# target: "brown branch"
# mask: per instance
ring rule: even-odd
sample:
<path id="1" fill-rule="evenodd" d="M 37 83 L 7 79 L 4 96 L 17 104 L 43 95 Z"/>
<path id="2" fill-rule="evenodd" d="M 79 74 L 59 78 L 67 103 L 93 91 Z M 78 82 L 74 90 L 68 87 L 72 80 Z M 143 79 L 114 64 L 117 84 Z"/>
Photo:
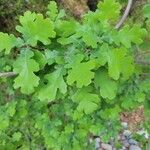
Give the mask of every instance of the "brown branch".
<path id="1" fill-rule="evenodd" d="M 115 29 L 119 29 L 123 24 L 127 18 L 130 12 L 133 1 L 134 0 L 128 0 L 128 3 L 125 11 L 122 17 L 119 21 L 115 27 Z"/>
<path id="2" fill-rule="evenodd" d="M 2 72 L 4 73 L 0 73 L 0 77 L 12 77 L 18 75 L 16 73 L 12 72 Z"/>

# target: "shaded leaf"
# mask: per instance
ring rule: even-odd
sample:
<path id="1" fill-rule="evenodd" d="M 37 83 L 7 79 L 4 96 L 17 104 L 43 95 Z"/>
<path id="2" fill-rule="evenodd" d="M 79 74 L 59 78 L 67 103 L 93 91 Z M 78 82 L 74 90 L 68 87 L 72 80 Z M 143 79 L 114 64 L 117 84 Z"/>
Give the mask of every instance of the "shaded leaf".
<path id="1" fill-rule="evenodd" d="M 78 103 L 78 105 L 77 109 L 79 113 L 82 112 L 86 112 L 84 113 L 89 114 L 96 110 L 100 107 L 100 99 L 97 94 L 92 93 L 91 89 L 85 88 L 78 90 L 72 97 L 73 101 L 77 103 Z"/>
<path id="2" fill-rule="evenodd" d="M 65 94 L 67 91 L 67 86 L 63 78 L 63 72 L 62 68 L 60 68 L 55 71 L 51 73 L 46 75 L 45 78 L 48 81 L 47 84 L 45 84 L 41 85 L 39 90 L 37 94 L 39 99 L 42 100 L 44 100 L 51 101 L 55 99 L 58 91 L 58 88 L 62 94 Z"/>
<path id="3" fill-rule="evenodd" d="M 117 82 L 111 79 L 108 75 L 107 71 L 103 69 L 99 69 L 95 74 L 95 80 L 94 80 L 96 87 L 99 87 L 100 89 L 100 93 L 103 98 L 115 99 L 114 98 L 116 97 L 117 91 L 117 86 L 118 88 L 117 83 Z"/>

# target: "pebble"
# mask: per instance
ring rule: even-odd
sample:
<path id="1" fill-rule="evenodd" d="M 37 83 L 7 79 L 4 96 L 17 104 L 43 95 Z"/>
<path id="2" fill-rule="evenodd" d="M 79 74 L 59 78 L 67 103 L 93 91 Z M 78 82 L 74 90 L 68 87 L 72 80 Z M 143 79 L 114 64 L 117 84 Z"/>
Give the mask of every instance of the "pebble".
<path id="1" fill-rule="evenodd" d="M 126 147 L 123 146 L 120 150 L 126 150 Z"/>
<path id="2" fill-rule="evenodd" d="M 104 150 L 112 150 L 112 146 L 108 144 L 102 143 L 101 146 Z"/>
<path id="3" fill-rule="evenodd" d="M 129 148 L 129 150 L 142 150 L 139 146 L 135 145 L 131 145 Z"/>
<path id="4" fill-rule="evenodd" d="M 128 141 L 127 140 L 123 140 L 122 143 L 124 147 L 129 147 L 130 145 Z"/>
<path id="5" fill-rule="evenodd" d="M 133 139 L 129 139 L 128 143 L 132 145 L 137 145 L 139 143 Z"/>
<path id="6" fill-rule="evenodd" d="M 121 124 L 124 129 L 127 129 L 128 127 L 128 123 L 126 122 L 122 122 Z"/>
<path id="7" fill-rule="evenodd" d="M 101 142 L 100 138 L 96 138 L 95 141 L 95 147 L 96 149 L 100 148 L 100 140 Z"/>

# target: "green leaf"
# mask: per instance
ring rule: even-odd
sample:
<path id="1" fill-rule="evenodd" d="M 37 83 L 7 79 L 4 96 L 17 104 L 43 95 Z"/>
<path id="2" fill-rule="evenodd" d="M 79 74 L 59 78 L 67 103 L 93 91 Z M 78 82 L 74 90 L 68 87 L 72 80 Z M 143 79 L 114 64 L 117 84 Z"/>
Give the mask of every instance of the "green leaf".
<path id="1" fill-rule="evenodd" d="M 95 74 L 95 81 L 94 79 L 96 87 L 100 87 L 100 93 L 103 98 L 115 99 L 114 98 L 116 97 L 117 91 L 118 86 L 117 85 L 116 81 L 112 80 L 108 75 L 107 71 L 103 69 L 99 69 Z"/>
<path id="2" fill-rule="evenodd" d="M 91 60 L 87 62 L 75 62 L 77 63 L 73 65 L 71 70 L 68 72 L 67 81 L 68 84 L 71 85 L 75 82 L 76 82 L 77 87 L 80 88 L 84 86 L 86 86 L 90 84 L 92 79 L 94 78 L 94 72 L 90 71 L 95 68 L 95 61 L 93 60 Z"/>
<path id="3" fill-rule="evenodd" d="M 39 84 L 39 77 L 38 77 L 33 73 L 39 71 L 39 64 L 33 59 L 31 58 L 35 55 L 34 54 L 31 50 L 25 49 L 24 48 L 21 52 L 20 56 L 19 57 L 15 62 L 14 64 L 14 68 L 13 70 L 14 72 L 19 74 L 14 81 L 15 81 L 14 86 L 15 90 L 16 89 L 20 87 L 21 88 L 21 92 L 25 94 L 30 94 L 34 92 L 34 87 L 37 87 Z"/>
<path id="4" fill-rule="evenodd" d="M 12 135 L 13 141 L 19 141 L 21 138 L 22 134 L 20 132 L 16 132 Z"/>
<path id="5" fill-rule="evenodd" d="M 37 42 L 39 41 L 43 43 L 45 45 L 47 45 L 51 43 L 51 40 L 48 38 L 54 38 L 56 34 L 54 30 L 54 23 L 48 18 L 44 19 L 42 14 L 38 14 L 32 13 L 29 11 L 28 11 L 24 13 L 24 16 L 21 16 L 20 19 L 19 19 L 22 26 L 18 26 L 17 25 L 16 30 L 23 34 L 23 38 L 25 39 L 26 43 L 32 45 L 32 46 L 36 46 Z"/>
<path id="6" fill-rule="evenodd" d="M 146 37 L 147 32 L 146 29 L 140 27 L 140 25 L 133 25 L 132 29 L 129 25 L 127 25 L 123 27 L 119 32 L 117 36 L 115 36 L 115 40 L 113 40 L 117 43 L 116 44 L 120 43 L 124 45 L 126 48 L 130 48 L 133 42 L 135 44 L 140 44 L 144 41 L 142 39 L 145 35 Z"/>
<path id="7" fill-rule="evenodd" d="M 137 101 L 133 100 L 136 98 L 133 96 L 125 96 L 127 97 L 122 97 L 123 103 L 122 101 L 121 107 L 127 110 L 134 109 L 138 106 L 138 105 Z"/>
<path id="8" fill-rule="evenodd" d="M 108 52 L 110 48 L 108 45 L 109 44 L 104 43 L 98 50 L 97 54 L 96 55 L 98 62 L 100 66 L 104 66 L 107 62 L 107 58 Z"/>
<path id="9" fill-rule="evenodd" d="M 16 39 L 14 35 L 10 34 L 9 36 L 7 33 L 4 33 L 0 32 L 0 52 L 4 50 L 5 50 L 5 53 L 8 54 L 9 54 L 11 49 L 16 46 L 17 39 Z"/>
<path id="10" fill-rule="evenodd" d="M 126 56 L 126 49 L 122 48 L 116 49 L 112 48 L 114 49 L 109 50 L 107 55 L 108 65 L 108 70 L 109 76 L 116 80 L 118 80 L 120 76 L 120 73 L 122 73 L 124 79 L 128 79 L 133 73 L 134 69 L 133 61 L 132 57 L 130 57 Z M 129 66 L 129 68 L 125 67 L 128 66 Z"/>
<path id="11" fill-rule="evenodd" d="M 17 102 L 15 101 L 13 101 L 7 104 L 7 112 L 9 116 L 13 117 L 16 112 L 16 108 Z"/>
<path id="12" fill-rule="evenodd" d="M 146 4 L 143 8 L 144 17 L 150 19 L 150 4 Z"/>
<path id="13" fill-rule="evenodd" d="M 96 110 L 100 107 L 100 101 L 101 103 L 99 96 L 97 94 L 93 94 L 91 90 L 92 89 L 86 88 L 84 88 L 79 90 L 72 96 L 72 100 L 77 103 L 78 103 L 78 105 L 77 109 L 79 113 L 81 112 L 85 112 L 85 114 L 90 114 Z"/>
<path id="14" fill-rule="evenodd" d="M 121 111 L 120 107 L 117 105 L 111 108 L 107 108 L 100 111 L 102 112 L 100 113 L 102 118 L 106 120 L 110 120 L 111 118 L 111 120 L 115 119 L 119 120 L 119 115 L 121 114 L 119 114 Z"/>
<path id="15" fill-rule="evenodd" d="M 104 0 L 104 1 L 99 3 L 98 6 L 98 7 L 100 11 L 100 15 L 99 17 L 101 21 L 113 19 L 117 19 L 119 17 L 121 6 L 118 2 L 115 1 L 117 0 Z"/>
<path id="16" fill-rule="evenodd" d="M 92 34 L 94 33 L 92 31 L 88 31 L 84 33 L 82 38 L 85 43 L 87 46 L 91 46 L 93 48 L 97 48 L 97 44 L 99 40 L 96 34 Z"/>
<path id="17" fill-rule="evenodd" d="M 0 131 L 3 130 L 7 129 L 7 128 L 9 125 L 9 118 L 8 117 L 4 112 L 0 111 L 0 123 L 1 121 L 0 126 Z"/>
<path id="18" fill-rule="evenodd" d="M 48 9 L 47 14 L 50 18 L 51 20 L 55 20 L 58 14 L 58 10 L 57 3 L 54 1 L 50 1 L 49 6 L 48 4 Z"/>
<path id="19" fill-rule="evenodd" d="M 135 70 L 134 61 L 132 56 L 128 56 L 124 57 L 120 63 L 122 64 L 120 65 L 121 67 L 120 66 L 121 70 L 120 68 L 122 75 L 123 79 L 122 77 L 123 80 L 128 80 L 131 75 L 133 75 L 133 74 Z"/>
<path id="20" fill-rule="evenodd" d="M 47 84 L 45 84 L 41 85 L 39 90 L 37 94 L 39 99 L 42 100 L 46 100 L 51 101 L 55 99 L 58 91 L 58 88 L 62 94 L 65 94 L 67 91 L 67 86 L 63 78 L 63 72 L 62 68 L 60 68 L 55 71 L 51 73 L 46 75 L 45 78 L 48 81 Z"/>
<path id="21" fill-rule="evenodd" d="M 39 51 L 35 51 L 34 53 L 34 57 L 33 58 L 39 65 L 40 70 L 42 70 L 45 66 L 47 62 L 45 55 L 41 52 Z"/>
<path id="22" fill-rule="evenodd" d="M 81 37 L 82 37 L 82 39 L 84 42 L 88 47 L 91 46 L 93 48 L 97 48 L 98 44 L 98 42 L 101 42 L 99 35 L 96 35 L 99 33 L 93 31 L 95 30 L 90 26 L 86 25 L 82 25 L 84 26 L 79 26 L 79 30 L 78 28 L 76 35 L 78 38 Z"/>
<path id="23" fill-rule="evenodd" d="M 73 20 L 65 21 L 67 20 L 62 20 L 60 21 L 61 20 L 57 21 L 56 27 L 57 35 L 61 36 L 62 37 L 67 37 L 67 38 L 72 35 L 75 34 L 78 29 L 79 23 L 77 21 Z"/>
<path id="24" fill-rule="evenodd" d="M 136 102 L 137 100 L 139 103 L 143 103 L 145 101 L 146 95 L 142 92 L 137 92 L 135 95 Z"/>
<path id="25" fill-rule="evenodd" d="M 97 61 L 99 67 L 102 66 L 104 66 L 107 62 L 108 64 L 108 70 L 109 76 L 116 80 L 118 80 L 121 74 L 124 80 L 130 79 L 128 78 L 133 74 L 134 70 L 134 64 L 133 57 L 131 56 L 126 56 L 127 50 L 124 48 L 123 47 L 119 48 L 114 48 L 105 43 L 93 54 L 94 59 L 95 57 Z M 129 67 L 126 67 L 127 66 Z"/>

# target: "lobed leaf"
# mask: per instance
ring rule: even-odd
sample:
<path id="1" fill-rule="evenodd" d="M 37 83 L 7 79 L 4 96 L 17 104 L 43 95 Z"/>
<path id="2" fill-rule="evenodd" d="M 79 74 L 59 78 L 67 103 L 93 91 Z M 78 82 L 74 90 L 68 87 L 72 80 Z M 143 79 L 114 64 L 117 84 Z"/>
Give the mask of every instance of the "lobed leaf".
<path id="1" fill-rule="evenodd" d="M 27 45 L 28 44 L 34 46 L 36 46 L 37 42 L 39 41 L 46 45 L 50 44 L 51 42 L 50 38 L 54 38 L 56 34 L 54 30 L 54 23 L 48 18 L 44 19 L 42 14 L 30 13 L 32 12 L 28 11 L 24 13 L 24 16 L 21 16 L 19 20 L 20 20 L 21 26 L 17 26 L 16 29 L 19 32 L 23 34 L 23 38 L 25 39 Z"/>
<path id="2" fill-rule="evenodd" d="M 79 113 L 82 112 L 84 112 L 86 114 L 90 114 L 96 110 L 100 107 L 100 101 L 101 103 L 99 96 L 96 94 L 92 93 L 92 91 L 90 89 L 86 88 L 81 88 L 83 89 L 79 89 L 72 97 L 72 100 L 77 103 L 78 103 L 78 105 L 77 109 Z"/>
<path id="3" fill-rule="evenodd" d="M 45 78 L 45 80 L 46 78 L 48 82 L 45 84 L 41 85 L 38 92 L 37 93 L 39 99 L 43 101 L 44 100 L 51 101 L 55 99 L 58 92 L 58 88 L 62 94 L 65 94 L 67 91 L 67 86 L 63 78 L 63 72 L 62 68 L 60 68 L 55 71 L 51 73 L 46 75 Z"/>
<path id="4" fill-rule="evenodd" d="M 100 95 L 104 98 L 114 99 L 115 98 L 117 94 L 117 90 L 118 86 L 116 81 L 112 80 L 108 75 L 107 71 L 103 69 L 99 69 L 95 74 L 95 78 L 94 82 L 96 87 L 100 87 Z"/>
<path id="5" fill-rule="evenodd" d="M 39 80 L 40 80 L 38 76 L 33 73 L 39 71 L 39 64 L 33 59 L 31 58 L 35 55 L 34 54 L 31 50 L 27 49 L 23 49 L 21 52 L 20 56 L 18 58 L 15 62 L 14 64 L 14 68 L 13 70 L 14 72 L 20 74 L 15 78 L 14 83 L 15 81 L 14 86 L 15 89 L 20 88 L 21 88 L 21 92 L 25 94 L 30 94 L 34 92 L 34 88 L 38 86 L 39 84 Z"/>
<path id="6" fill-rule="evenodd" d="M 98 6 L 99 11 L 100 9 L 100 14 L 99 16 L 101 21 L 106 21 L 104 20 L 109 21 L 111 19 L 117 19 L 119 16 L 121 7 L 120 3 L 119 3 L 115 0 L 104 0 L 104 1 L 99 3 Z"/>
<path id="7" fill-rule="evenodd" d="M 0 52 L 4 50 L 5 50 L 5 53 L 8 54 L 9 54 L 11 49 L 15 47 L 17 44 L 17 40 L 15 36 L 11 34 L 9 35 L 6 33 L 4 33 L 0 32 Z"/>
<path id="8" fill-rule="evenodd" d="M 71 85 L 75 82 L 76 82 L 76 86 L 79 88 L 84 87 L 82 86 L 86 86 L 90 84 L 92 79 L 94 78 L 94 72 L 90 71 L 95 68 L 95 61 L 93 60 L 91 60 L 87 62 L 79 62 L 75 64 L 71 67 L 72 69 L 68 72 L 67 81 L 68 84 Z"/>

